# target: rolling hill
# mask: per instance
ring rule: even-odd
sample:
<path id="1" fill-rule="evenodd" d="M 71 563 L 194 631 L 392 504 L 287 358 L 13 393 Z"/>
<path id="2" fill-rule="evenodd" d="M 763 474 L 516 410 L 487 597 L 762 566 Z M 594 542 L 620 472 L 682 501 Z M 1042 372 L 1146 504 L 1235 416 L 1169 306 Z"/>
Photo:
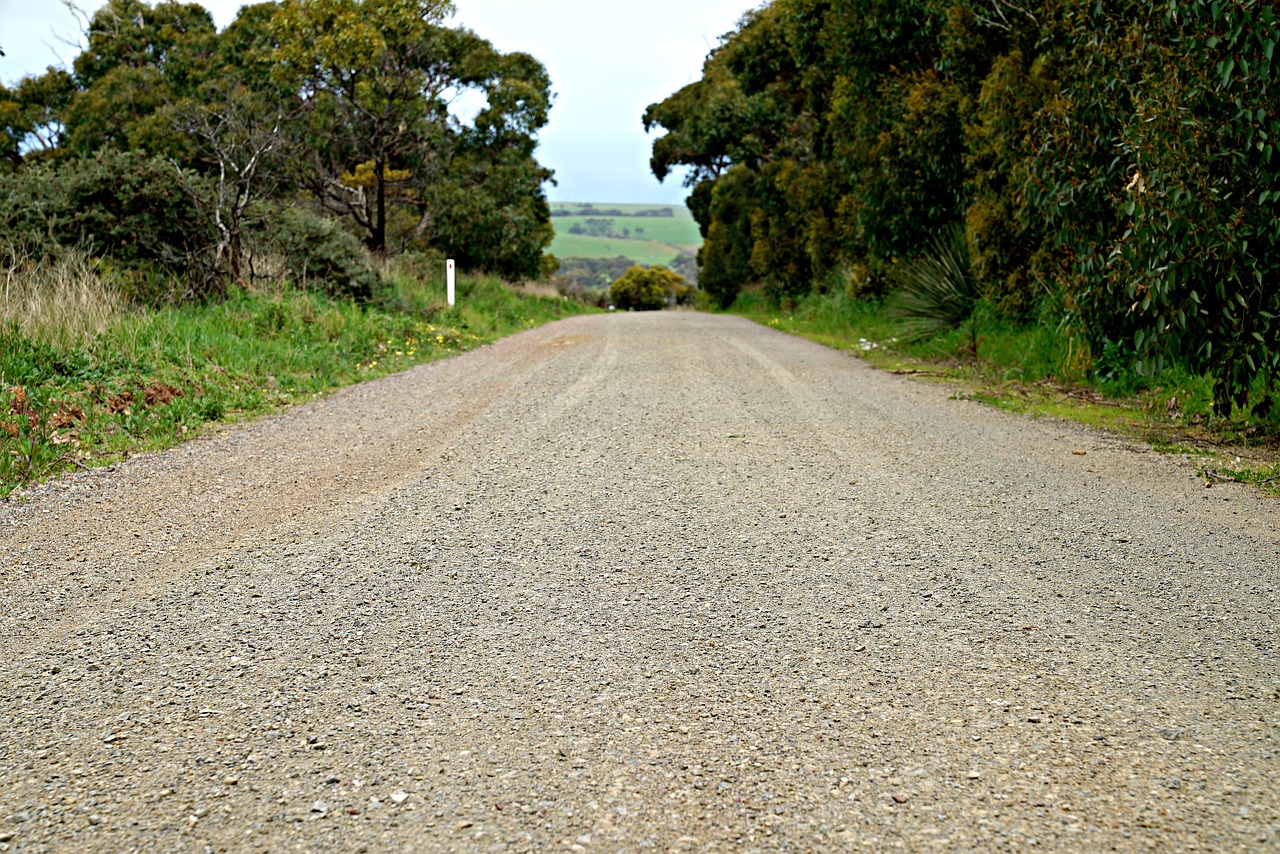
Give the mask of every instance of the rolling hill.
<path id="1" fill-rule="evenodd" d="M 691 281 L 696 281 L 696 253 L 702 242 L 698 226 L 687 208 L 677 205 L 552 202 L 552 221 L 556 229 L 556 237 L 549 249 L 561 262 L 561 275 L 587 287 L 604 287 L 633 264 L 649 266 L 659 265 L 671 267 Z"/>

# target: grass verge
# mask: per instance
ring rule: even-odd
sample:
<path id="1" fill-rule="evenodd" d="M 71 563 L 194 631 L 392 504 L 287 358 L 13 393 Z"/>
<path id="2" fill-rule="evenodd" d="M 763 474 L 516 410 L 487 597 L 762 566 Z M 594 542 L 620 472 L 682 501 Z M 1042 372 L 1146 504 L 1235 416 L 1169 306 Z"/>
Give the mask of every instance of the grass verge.
<path id="1" fill-rule="evenodd" d="M 397 276 L 376 303 L 361 305 L 291 288 L 255 293 L 241 291 L 220 302 L 147 311 L 124 309 L 114 304 L 104 313 L 99 300 L 86 301 L 85 312 L 60 311 L 71 331 L 55 328 L 48 309 L 31 303 L 36 288 L 13 286 L 4 294 L 0 324 L 0 497 L 8 497 L 15 489 L 69 470 L 106 465 L 136 453 L 170 447 L 216 423 L 235 422 L 316 397 L 337 388 L 466 351 L 506 335 L 589 309 L 564 299 L 516 292 L 494 278 L 461 276 L 456 307 L 444 305 L 442 283 Z M 74 286 L 85 292 L 93 292 L 91 269 Z M 10 280 L 25 278 L 20 268 Z"/>
<path id="2" fill-rule="evenodd" d="M 962 327 L 913 341 L 908 322 L 894 319 L 877 301 L 852 299 L 838 291 L 807 297 L 785 311 L 773 306 L 758 292 L 745 291 L 730 310 L 761 324 L 851 353 L 881 369 L 954 385 L 958 396 L 1032 417 L 1050 417 L 1086 424 L 1133 438 L 1160 452 L 1192 455 L 1207 486 L 1228 481 L 1250 484 L 1266 495 L 1280 498 L 1280 424 L 1239 416 L 1224 416 L 1214 413 L 1210 380 L 1173 369 L 1146 379 L 1117 371 L 1099 372 L 1089 351 L 1068 329 L 1004 324 L 981 305 Z"/>

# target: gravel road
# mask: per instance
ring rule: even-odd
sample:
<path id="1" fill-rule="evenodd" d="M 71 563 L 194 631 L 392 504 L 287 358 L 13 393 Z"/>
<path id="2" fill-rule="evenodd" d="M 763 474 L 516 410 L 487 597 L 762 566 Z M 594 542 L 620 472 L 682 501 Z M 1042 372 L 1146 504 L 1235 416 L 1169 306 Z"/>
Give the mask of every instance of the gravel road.
<path id="1" fill-rule="evenodd" d="M 1021 419 L 950 397 L 950 389 L 875 372 L 853 358 L 732 317 L 664 313 L 573 318 L 161 453 L 56 482 L 0 507 L 0 851 L 653 850 L 816 851 L 885 847 L 1003 850 L 1280 850 L 1280 507 L 1232 484 L 1206 488 L 1189 464 L 1083 428 Z"/>

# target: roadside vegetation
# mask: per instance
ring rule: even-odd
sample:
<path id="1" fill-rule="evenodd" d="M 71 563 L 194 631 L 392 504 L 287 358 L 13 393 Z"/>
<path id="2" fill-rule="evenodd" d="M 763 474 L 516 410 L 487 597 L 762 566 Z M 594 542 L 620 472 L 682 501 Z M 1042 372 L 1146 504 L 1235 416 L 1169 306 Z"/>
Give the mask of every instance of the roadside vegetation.
<path id="1" fill-rule="evenodd" d="M 394 271 L 379 280 L 374 295 L 361 302 L 281 283 L 249 290 L 234 288 L 217 300 L 146 309 L 126 304 L 83 255 L 49 264 L 10 255 L 4 271 L 3 317 L 0 326 L 0 498 L 19 487 L 70 470 L 107 465 L 136 453 L 169 447 L 221 423 L 235 422 L 314 398 L 339 387 L 468 350 L 506 335 L 587 309 L 561 297 L 519 293 L 494 276 L 466 275 L 459 277 L 455 307 L 446 305 L 444 278 Z"/>
<path id="2" fill-rule="evenodd" d="M 1053 328 L 1009 322 L 988 306 L 978 305 L 961 325 L 922 335 L 911 319 L 895 315 L 893 307 L 879 300 L 851 298 L 841 290 L 808 296 L 782 309 L 760 287 L 741 291 L 730 311 L 767 326 L 848 352 L 881 369 L 954 386 L 960 396 L 1031 417 L 1048 417 L 1078 422 L 1134 438 L 1159 452 L 1190 455 L 1206 484 L 1231 481 L 1255 485 L 1264 494 L 1280 497 L 1280 430 L 1274 420 L 1239 412 L 1224 418 L 1215 411 L 1212 378 L 1174 366 L 1148 377 L 1114 365 L 1112 370 L 1098 370 L 1085 350 Z"/>
<path id="3" fill-rule="evenodd" d="M 679 166 L 687 169 L 688 203 L 706 241 L 699 255 L 699 284 L 727 308 L 746 287 L 758 287 L 774 307 L 799 306 L 814 295 L 880 302 L 923 319 L 921 295 L 963 327 L 966 311 L 990 316 L 990 327 L 1045 329 L 1085 375 L 1155 388 L 1172 372 L 1209 379 L 1215 419 L 1276 423 L 1280 402 L 1280 162 L 1276 154 L 1276 7 L 1265 0 L 1126 0 L 1104 3 L 937 0 L 772 0 L 746 16 L 704 63 L 702 78 L 645 110 L 645 127 L 666 131 L 653 143 L 652 169 L 660 179 Z M 918 286 L 906 301 L 894 295 L 911 286 L 903 266 L 955 267 L 939 254 L 960 238 L 964 271 L 929 298 Z"/>
<path id="4" fill-rule="evenodd" d="M 199 4 L 110 0 L 84 20 L 84 48 L 69 69 L 55 68 L 0 89 L 0 238 L 41 255 L 74 248 L 110 261 L 111 277 L 130 301 L 153 305 L 221 293 L 262 276 L 261 256 L 275 254 L 296 282 L 365 297 L 373 280 L 359 272 L 361 249 L 382 259 L 412 253 L 454 258 L 461 267 L 519 281 L 548 273 L 545 249 L 554 235 L 543 185 L 553 176 L 532 156 L 551 105 L 550 80 L 541 62 L 524 53 L 505 54 L 468 29 L 449 26 L 452 3 L 414 0 L 284 0 L 246 5 L 222 32 Z M 482 97 L 488 106 L 465 123 L 448 111 L 460 92 Z"/>
<path id="5" fill-rule="evenodd" d="M 524 53 L 502 53 L 479 34 L 449 24 L 454 5 L 444 0 L 283 0 L 245 5 L 221 32 L 198 3 L 109 0 L 83 17 L 83 49 L 71 64 L 0 88 L 0 495 L 65 470 L 100 465 L 140 451 L 168 446 L 214 423 L 249 417 L 364 379 L 460 351 L 584 307 L 506 286 L 546 278 L 555 262 L 545 251 L 554 234 L 543 186 L 552 176 L 533 156 L 551 104 L 550 79 L 540 61 Z M 445 306 L 443 275 L 447 256 L 462 269 L 456 308 Z M 480 97 L 487 106 L 467 121 L 450 114 L 449 103 L 461 93 Z"/>
<path id="6" fill-rule="evenodd" d="M 698 284 L 720 305 L 917 370 L 968 376 L 973 395 L 1044 411 L 1072 407 L 1082 417 L 1112 422 L 1117 400 L 1134 403 L 1122 420 L 1164 445 L 1197 452 L 1228 444 L 1244 469 L 1223 476 L 1275 483 L 1274 449 L 1280 417 L 1280 160 L 1276 155 L 1276 8 L 1263 0 L 1128 0 L 1104 4 L 947 0 L 773 0 L 748 13 L 704 62 L 702 78 L 646 109 L 644 125 L 666 132 L 654 141 L 651 166 L 659 180 L 684 167 L 690 208 L 701 229 Z"/>

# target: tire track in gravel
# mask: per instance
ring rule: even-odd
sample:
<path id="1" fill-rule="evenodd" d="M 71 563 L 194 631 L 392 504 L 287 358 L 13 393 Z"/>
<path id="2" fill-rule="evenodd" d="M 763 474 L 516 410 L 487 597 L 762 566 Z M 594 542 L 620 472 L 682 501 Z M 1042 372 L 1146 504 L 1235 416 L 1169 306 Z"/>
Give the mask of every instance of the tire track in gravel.
<path id="1" fill-rule="evenodd" d="M 1075 427 L 1027 421 L 948 398 L 947 389 L 880 374 L 843 355 L 733 318 L 667 313 L 589 317 L 562 322 L 100 475 L 75 476 L 0 514 L 5 698 L 0 713 L 0 846 L 10 850 L 546 849 L 837 850 L 851 847 L 1251 850 L 1280 847 L 1278 767 L 1280 543 L 1277 507 L 1233 486 L 1205 489 L 1187 466 Z"/>
<path id="2" fill-rule="evenodd" d="M 163 586 L 200 555 L 242 545 L 246 538 L 265 542 L 289 538 L 318 520 L 351 512 L 440 455 L 463 428 L 523 380 L 522 365 L 539 363 L 523 350 L 534 342 L 509 339 L 487 348 L 504 354 L 510 365 L 478 360 L 479 370 L 438 377 L 440 366 L 432 363 L 409 372 L 395 383 L 369 383 L 340 391 L 329 398 L 194 441 L 163 454 L 149 455 L 32 490 L 34 497 L 64 499 L 14 507 L 1 521 L 35 534 L 17 540 L 2 581 L 16 601 L 39 602 L 55 590 L 64 600 L 60 607 L 73 622 L 80 607 L 99 608 L 102 597 L 116 594 L 122 579 L 135 586 Z M 31 621 L 18 612 L 0 624 L 0 632 L 29 633 Z M 105 516 L 118 536 L 100 537 Z M 40 518 L 55 512 L 60 516 L 55 526 Z"/>

